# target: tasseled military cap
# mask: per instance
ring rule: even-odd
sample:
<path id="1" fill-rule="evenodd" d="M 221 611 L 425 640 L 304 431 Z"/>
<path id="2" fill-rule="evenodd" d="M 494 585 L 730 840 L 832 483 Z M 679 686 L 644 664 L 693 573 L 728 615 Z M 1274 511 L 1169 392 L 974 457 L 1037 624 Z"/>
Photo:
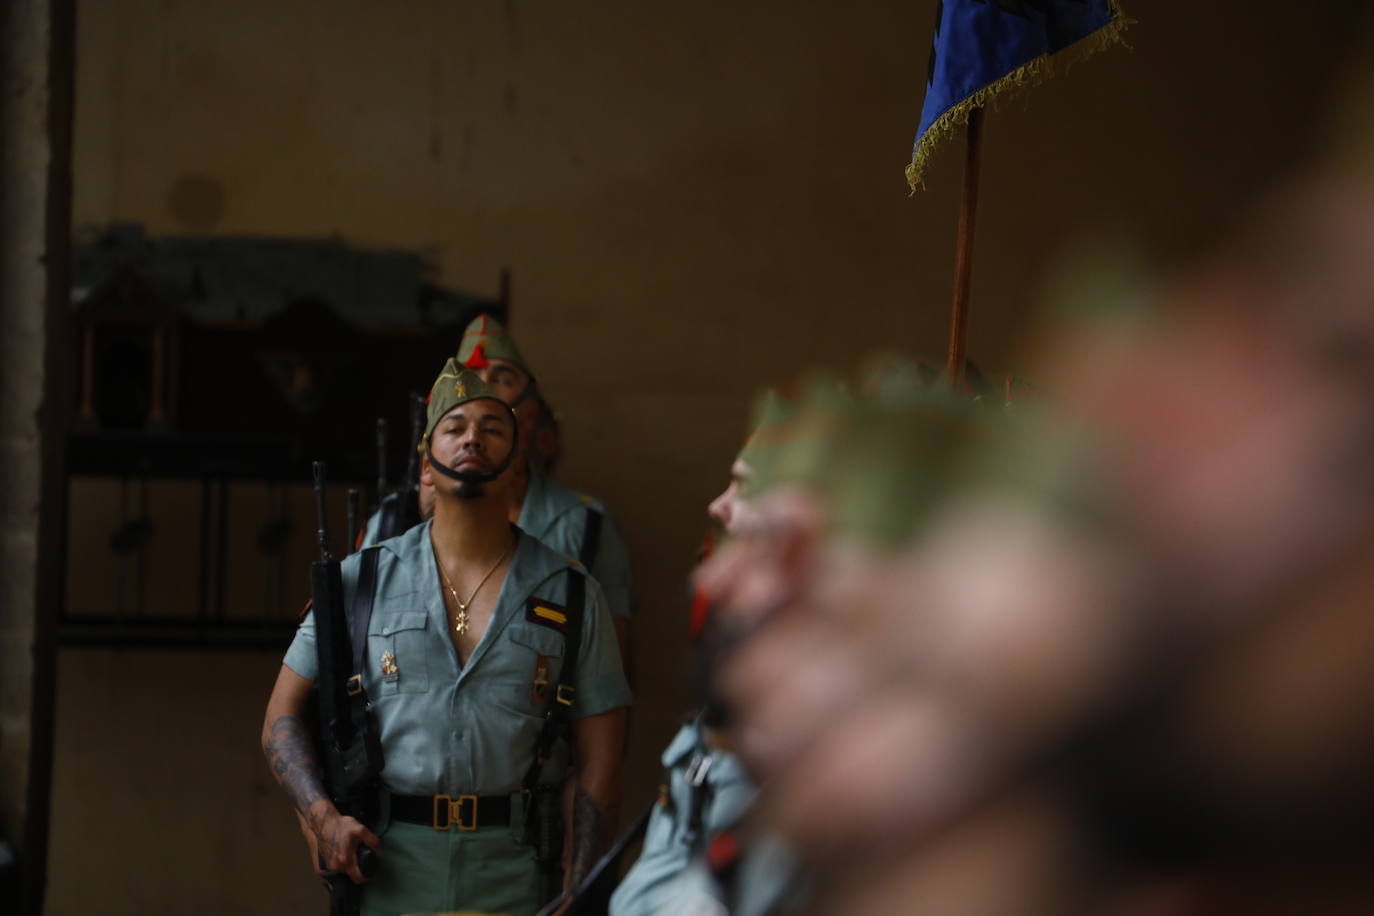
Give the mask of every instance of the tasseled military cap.
<path id="1" fill-rule="evenodd" d="M 515 364 L 534 378 L 534 373 L 519 350 L 509 332 L 500 322 L 488 314 L 483 313 L 472 320 L 466 328 L 458 349 L 457 362 L 468 369 L 485 369 L 494 358 Z"/>

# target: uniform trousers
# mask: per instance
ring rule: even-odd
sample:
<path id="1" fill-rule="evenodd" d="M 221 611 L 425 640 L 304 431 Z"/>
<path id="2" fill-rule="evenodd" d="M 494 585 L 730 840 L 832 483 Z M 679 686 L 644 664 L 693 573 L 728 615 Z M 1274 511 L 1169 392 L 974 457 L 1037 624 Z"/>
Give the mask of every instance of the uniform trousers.
<path id="1" fill-rule="evenodd" d="M 398 916 L 415 913 L 466 911 L 507 916 L 529 916 L 540 909 L 541 875 L 532 847 L 523 842 L 523 812 L 515 810 L 512 825 L 481 827 L 472 831 L 436 831 L 433 827 L 392 820 L 383 834 L 379 868 L 364 890 L 361 916 Z"/>

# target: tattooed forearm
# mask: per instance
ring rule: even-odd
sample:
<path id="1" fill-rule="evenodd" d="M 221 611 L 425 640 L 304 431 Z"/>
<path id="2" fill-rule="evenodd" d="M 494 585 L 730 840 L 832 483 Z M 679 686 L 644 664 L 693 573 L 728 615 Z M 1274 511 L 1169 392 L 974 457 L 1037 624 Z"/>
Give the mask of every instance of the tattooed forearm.
<path id="1" fill-rule="evenodd" d="M 567 887 L 574 887 L 584 879 L 604 849 L 607 842 L 611 824 L 609 812 L 600 807 L 594 797 L 584 789 L 578 787 L 574 798 L 572 816 L 572 838 L 571 861 L 567 883 Z"/>
<path id="2" fill-rule="evenodd" d="M 295 716 L 283 715 L 276 719 L 264 744 L 264 751 L 275 777 L 287 792 L 296 808 L 315 826 L 311 817 L 311 807 L 326 797 L 310 734 L 302 721 Z"/>

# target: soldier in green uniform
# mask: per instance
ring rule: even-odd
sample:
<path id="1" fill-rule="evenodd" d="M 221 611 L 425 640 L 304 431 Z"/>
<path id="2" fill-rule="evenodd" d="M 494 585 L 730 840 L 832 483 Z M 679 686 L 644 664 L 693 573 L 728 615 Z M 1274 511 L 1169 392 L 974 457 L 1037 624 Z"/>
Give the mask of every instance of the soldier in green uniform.
<path id="1" fill-rule="evenodd" d="M 550 447 L 538 441 L 542 418 L 547 419 L 551 411 L 539 388 L 538 379 L 506 328 L 492 316 L 482 313 L 468 324 L 456 355 L 459 364 L 478 373 L 515 412 L 524 444 L 523 459 L 516 464 L 517 479 L 512 491 L 511 519 L 523 530 L 554 549 L 579 559 L 602 587 L 624 653 L 627 647 L 633 596 L 628 550 L 618 527 L 600 500 L 557 482 L 545 472 Z"/>
<path id="2" fill-rule="evenodd" d="M 618 791 L 625 709 L 631 700 L 601 589 L 577 562 L 550 549 L 508 522 L 518 431 L 511 410 L 480 378 L 450 360 L 431 390 L 420 477 L 435 492 L 435 518 L 371 549 L 378 551 L 363 681 L 377 719 L 384 754 L 382 820 L 374 832 L 352 818 L 340 816 L 322 788 L 310 734 L 302 721 L 317 672 L 313 617 L 307 616 L 285 657 L 264 718 L 263 746 L 274 773 L 308 826 L 312 852 L 323 866 L 362 882 L 355 851 L 363 842 L 379 852 L 380 868 L 365 886 L 363 913 L 378 914 L 465 909 L 513 914 L 531 913 L 541 904 L 539 866 L 524 839 L 530 773 L 542 784 L 556 784 L 569 770 L 569 754 L 555 753 L 542 768 L 532 766 L 550 703 L 570 702 L 573 798 L 568 883 L 586 873 L 606 839 Z M 363 552 L 342 562 L 343 592 L 351 616 L 357 597 Z M 576 676 L 566 685 L 562 674 L 571 661 Z"/>

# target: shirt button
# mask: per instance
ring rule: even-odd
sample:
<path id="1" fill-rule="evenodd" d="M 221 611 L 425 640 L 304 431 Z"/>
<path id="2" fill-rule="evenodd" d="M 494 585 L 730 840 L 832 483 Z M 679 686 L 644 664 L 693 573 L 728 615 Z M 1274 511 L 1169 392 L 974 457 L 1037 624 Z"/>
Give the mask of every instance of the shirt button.
<path id="1" fill-rule="evenodd" d="M 382 635 L 386 636 L 390 635 L 391 629 L 388 627 L 383 627 L 382 631 Z"/>

